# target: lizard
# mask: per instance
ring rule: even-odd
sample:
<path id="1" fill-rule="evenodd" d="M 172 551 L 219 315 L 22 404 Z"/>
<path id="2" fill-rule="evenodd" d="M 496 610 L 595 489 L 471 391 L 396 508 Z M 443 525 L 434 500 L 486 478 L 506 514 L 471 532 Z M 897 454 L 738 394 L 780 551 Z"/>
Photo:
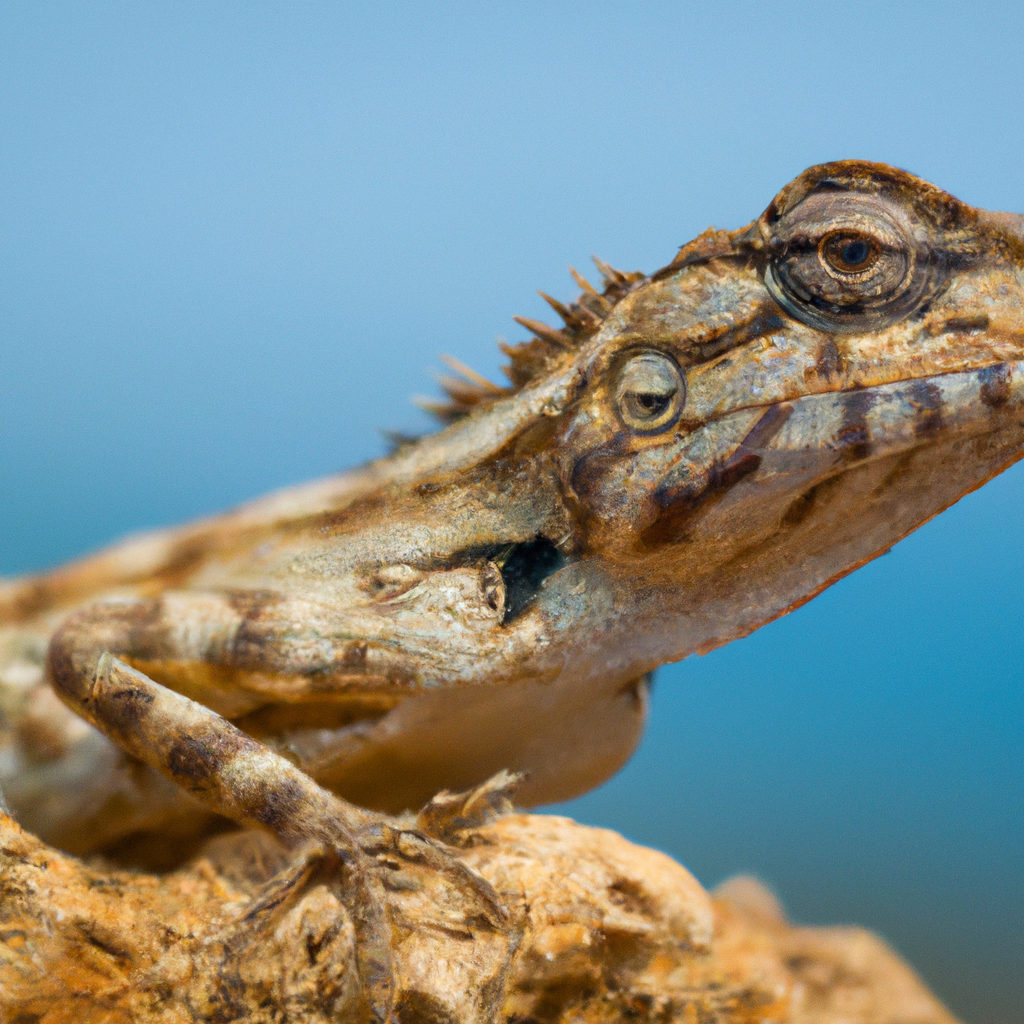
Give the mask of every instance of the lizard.
<path id="1" fill-rule="evenodd" d="M 977 210 L 904 170 L 862 161 L 838 161 L 810 168 L 783 189 L 757 220 L 734 231 L 708 229 L 652 275 L 619 271 L 599 261 L 601 289 L 573 272 L 583 293 L 570 305 L 545 296 L 564 326 L 517 318 L 532 338 L 509 348 L 508 386 L 498 386 L 456 363 L 437 433 L 401 441 L 388 456 L 346 473 L 276 493 L 198 523 L 136 537 L 58 569 L 0 584 L 0 782 L 18 819 L 64 850 L 141 859 L 183 849 L 225 817 L 288 837 L 314 836 L 334 849 L 360 887 L 366 935 L 377 935 L 364 853 L 414 839 L 442 871 L 459 871 L 442 846 L 388 818 L 447 789 L 470 789 L 505 768 L 523 774 L 516 799 L 526 807 L 568 799 L 601 783 L 626 761 L 642 734 L 650 676 L 658 666 L 737 640 L 813 597 L 1024 456 L 1024 216 Z M 386 976 L 386 956 L 370 953 L 362 970 Z M 501 918 L 500 902 L 481 890 L 486 915 Z"/>

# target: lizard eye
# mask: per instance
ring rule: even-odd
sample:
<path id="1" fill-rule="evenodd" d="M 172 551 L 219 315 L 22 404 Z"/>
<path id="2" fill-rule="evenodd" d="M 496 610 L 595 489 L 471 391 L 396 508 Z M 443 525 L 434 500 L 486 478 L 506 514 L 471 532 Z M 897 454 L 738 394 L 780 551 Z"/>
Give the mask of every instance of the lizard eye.
<path id="1" fill-rule="evenodd" d="M 916 235 L 911 218 L 895 204 L 875 195 L 827 192 L 810 195 L 771 226 L 765 282 L 774 299 L 791 315 L 805 323 L 832 332 L 844 333 L 880 329 L 905 317 L 920 303 L 931 278 L 929 249 Z"/>
<path id="2" fill-rule="evenodd" d="M 615 402 L 620 418 L 627 427 L 640 433 L 654 433 L 668 428 L 676 422 L 685 402 L 686 388 L 682 373 L 675 361 L 660 352 L 649 351 L 633 355 L 621 366 L 615 390 Z"/>
<path id="3" fill-rule="evenodd" d="M 850 232 L 839 231 L 825 237 L 818 247 L 819 256 L 827 272 L 849 275 L 855 275 L 869 272 L 879 259 L 880 249 L 874 239 Z"/>

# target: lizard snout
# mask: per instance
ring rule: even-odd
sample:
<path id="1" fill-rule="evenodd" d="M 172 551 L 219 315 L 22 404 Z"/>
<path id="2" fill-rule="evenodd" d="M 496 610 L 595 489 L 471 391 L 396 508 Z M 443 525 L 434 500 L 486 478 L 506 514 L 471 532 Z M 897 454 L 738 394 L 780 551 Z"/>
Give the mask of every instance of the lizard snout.
<path id="1" fill-rule="evenodd" d="M 994 228 L 1010 236 L 1019 242 L 1024 243 L 1024 214 L 1006 212 L 978 211 L 978 217 L 981 224 Z"/>

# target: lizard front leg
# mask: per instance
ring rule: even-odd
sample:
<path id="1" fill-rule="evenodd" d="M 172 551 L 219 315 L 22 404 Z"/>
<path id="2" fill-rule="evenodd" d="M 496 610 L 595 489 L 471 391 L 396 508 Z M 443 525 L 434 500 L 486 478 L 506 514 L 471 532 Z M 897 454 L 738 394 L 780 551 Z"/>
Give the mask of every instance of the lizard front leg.
<path id="1" fill-rule="evenodd" d="M 50 651 L 60 677 L 50 680 L 72 710 L 79 711 L 80 698 L 70 681 L 91 674 L 101 653 L 111 652 L 155 680 L 210 707 L 232 721 L 265 707 L 312 700 L 348 708 L 355 696 L 357 713 L 373 715 L 381 702 L 385 710 L 402 697 L 403 675 L 389 651 L 354 638 L 328 609 L 274 592 L 245 590 L 217 592 L 170 591 L 152 599 L 99 602 L 68 617 L 52 639 Z M 101 850 L 169 868 L 175 849 L 185 850 L 216 826 L 214 815 L 203 812 L 186 792 L 90 733 L 78 737 L 69 755 L 14 778 L 8 796 L 21 821 L 48 841 L 78 855 Z M 171 848 L 152 838 L 171 829 L 178 838 Z M 362 694 L 370 692 L 371 707 L 366 712 Z"/>
<path id="2" fill-rule="evenodd" d="M 268 590 L 168 591 L 155 598 L 97 603 L 68 617 L 51 640 L 54 687 L 75 711 L 82 697 L 65 681 L 89 676 L 102 652 L 109 651 L 150 678 L 209 707 L 314 774 L 326 755 L 357 742 L 358 722 L 381 717 L 412 694 L 465 684 L 456 671 L 449 671 L 450 652 L 479 654 L 493 637 L 496 618 L 476 573 L 458 569 L 398 597 L 358 593 L 326 602 L 298 594 Z M 165 857 L 215 826 L 211 816 L 201 814 L 186 793 L 132 759 L 120 757 L 91 733 L 44 778 L 25 778 L 10 796 L 24 823 L 55 844 L 78 854 L 101 849 L 150 864 L 170 866 Z M 487 614 L 455 620 L 446 611 L 453 602 L 458 609 L 483 607 Z M 182 840 L 170 848 L 150 840 L 173 827 Z M 430 647 L 443 637 L 444 656 Z M 420 803 L 433 793 L 416 793 Z"/>
<path id="3" fill-rule="evenodd" d="M 378 857 L 385 861 L 397 851 L 450 876 L 473 898 L 478 915 L 495 927 L 502 927 L 508 914 L 493 889 L 437 843 L 383 815 L 362 810 L 323 789 L 293 764 L 242 732 L 210 708 L 161 685 L 117 656 L 145 658 L 168 639 L 159 637 L 155 601 L 96 606 L 70 618 L 52 638 L 47 659 L 48 678 L 62 699 L 127 753 L 151 766 L 210 809 L 243 825 L 269 830 L 288 843 L 313 838 L 336 857 L 345 882 L 346 901 L 357 930 L 359 968 L 374 1020 L 387 1020 L 394 997 L 390 952 L 390 926 L 384 906 Z M 224 648 L 225 638 L 212 628 L 193 643 Z"/>

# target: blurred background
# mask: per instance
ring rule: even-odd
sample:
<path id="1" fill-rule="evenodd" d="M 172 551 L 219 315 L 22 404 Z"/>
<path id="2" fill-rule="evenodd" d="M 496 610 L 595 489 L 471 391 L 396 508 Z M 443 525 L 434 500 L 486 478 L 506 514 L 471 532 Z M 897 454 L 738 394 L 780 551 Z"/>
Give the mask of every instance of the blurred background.
<path id="1" fill-rule="evenodd" d="M 6 0 L 0 21 L 0 573 L 39 570 L 132 531 L 199 515 L 382 453 L 377 427 L 420 432 L 430 425 L 407 398 L 434 388 L 426 372 L 445 352 L 494 377 L 501 371 L 495 336 L 525 337 L 510 315 L 548 316 L 534 288 L 574 299 L 567 263 L 584 269 L 592 252 L 626 269 L 655 270 L 709 223 L 732 229 L 757 216 L 781 186 L 810 164 L 849 156 L 896 163 L 985 208 L 1024 211 L 1024 118 L 1020 92 L 1024 22 L 1015 3 L 445 3 L 64 3 Z M 741 642 L 659 672 L 648 736 L 629 767 L 602 789 L 560 810 L 676 855 L 708 886 L 742 870 L 766 879 L 798 922 L 863 924 L 882 933 L 969 1024 L 1024 1022 L 1024 466 L 1018 466 L 807 606 Z"/>

